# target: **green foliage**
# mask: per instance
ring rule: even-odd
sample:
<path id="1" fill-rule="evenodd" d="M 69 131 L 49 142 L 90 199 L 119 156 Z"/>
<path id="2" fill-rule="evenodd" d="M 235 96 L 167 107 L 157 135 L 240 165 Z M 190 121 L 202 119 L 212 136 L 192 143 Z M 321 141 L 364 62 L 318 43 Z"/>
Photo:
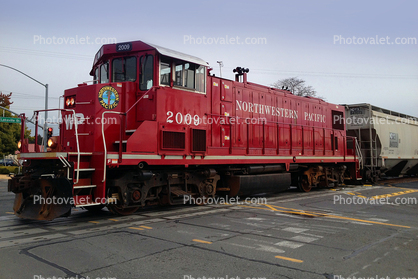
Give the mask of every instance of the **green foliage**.
<path id="1" fill-rule="evenodd" d="M 0 166 L 0 174 L 19 173 L 18 172 L 18 167 L 12 166 Z"/>
<path id="2" fill-rule="evenodd" d="M 13 123 L 0 123 L 0 158 L 4 155 L 14 154 L 17 149 L 17 144 L 20 139 L 21 124 Z M 10 100 L 12 93 L 8 94 L 4 94 L 0 91 L 0 106 L 2 107 L 9 108 L 10 104 L 12 104 L 11 100 Z M 9 111 L 4 111 L 4 117 L 17 117 L 12 115 Z M 25 126 L 25 137 L 29 137 L 30 131 Z M 0 116 L 3 116 L 3 111 L 0 107 Z"/>

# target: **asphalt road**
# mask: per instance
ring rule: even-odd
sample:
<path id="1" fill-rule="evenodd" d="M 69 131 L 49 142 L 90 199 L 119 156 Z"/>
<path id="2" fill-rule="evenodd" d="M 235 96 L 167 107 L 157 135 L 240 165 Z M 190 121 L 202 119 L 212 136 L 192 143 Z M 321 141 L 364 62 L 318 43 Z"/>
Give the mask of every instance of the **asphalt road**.
<path id="1" fill-rule="evenodd" d="M 309 279 L 316 278 L 349 279 L 370 278 L 418 278 L 418 179 L 397 184 L 366 186 L 347 186 L 343 188 L 318 190 L 307 193 L 299 193 L 294 190 L 279 194 L 266 196 L 267 200 L 254 203 L 196 206 L 182 206 L 146 209 L 127 217 L 114 216 L 105 210 L 97 216 L 79 208 L 68 218 L 60 218 L 50 222 L 24 221 L 12 215 L 13 194 L 7 192 L 6 180 L 0 180 L 0 278 L 38 279 L 43 278 L 114 278 L 121 279 L 138 278 L 221 279 L 266 278 L 270 279 L 281 278 Z"/>

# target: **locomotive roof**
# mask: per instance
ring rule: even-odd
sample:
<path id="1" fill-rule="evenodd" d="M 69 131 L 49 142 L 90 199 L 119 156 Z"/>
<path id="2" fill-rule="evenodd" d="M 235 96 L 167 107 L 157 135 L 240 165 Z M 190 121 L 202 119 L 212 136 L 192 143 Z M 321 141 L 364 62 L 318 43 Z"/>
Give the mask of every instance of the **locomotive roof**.
<path id="1" fill-rule="evenodd" d="M 186 54 L 173 50 L 159 46 L 152 44 L 147 44 L 150 46 L 155 48 L 160 54 L 171 57 L 190 62 L 195 63 L 201 65 L 208 66 L 208 63 L 203 60 L 203 59 L 193 56 Z"/>
<path id="2" fill-rule="evenodd" d="M 159 53 L 166 56 L 190 62 L 201 65 L 208 66 L 208 63 L 202 59 L 191 55 L 186 54 L 170 49 L 153 44 L 151 44 L 141 41 L 130 41 L 132 42 L 127 42 L 112 44 L 106 44 L 101 47 L 97 53 L 94 60 L 93 68 L 102 56 L 111 54 L 122 53 L 126 53 L 138 51 L 155 50 Z M 122 50 L 118 50 L 118 46 L 124 46 Z"/>

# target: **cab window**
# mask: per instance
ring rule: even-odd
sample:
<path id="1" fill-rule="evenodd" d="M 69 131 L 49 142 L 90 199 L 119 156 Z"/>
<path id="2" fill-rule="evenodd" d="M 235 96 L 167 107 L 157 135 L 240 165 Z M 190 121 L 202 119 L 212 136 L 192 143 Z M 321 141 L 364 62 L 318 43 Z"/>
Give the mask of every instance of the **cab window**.
<path id="1" fill-rule="evenodd" d="M 165 85 L 170 85 L 171 77 L 171 63 L 170 59 L 164 57 L 161 59 L 160 68 L 160 84 Z"/>
<path id="2" fill-rule="evenodd" d="M 122 58 L 117 58 L 113 59 L 112 64 L 112 81 L 114 82 L 135 81 L 136 79 L 136 57 L 120 57 Z"/>
<path id="3" fill-rule="evenodd" d="M 141 91 L 148 90 L 153 86 L 153 72 L 154 74 L 153 65 L 153 55 L 146 55 L 141 57 L 140 62 L 141 71 L 140 74 L 140 82 L 139 86 Z"/>
<path id="4" fill-rule="evenodd" d="M 206 67 L 202 65 L 180 60 L 174 60 L 170 63 L 171 59 L 163 56 L 160 63 L 160 85 L 170 85 L 171 68 L 173 68 L 174 73 L 172 77 L 174 86 L 182 87 L 193 90 L 201 92 L 205 92 L 205 87 Z"/>
<path id="5" fill-rule="evenodd" d="M 200 92 L 205 92 L 205 83 L 206 71 L 206 67 L 202 65 L 198 65 L 200 66 L 196 69 L 196 90 Z"/>
<path id="6" fill-rule="evenodd" d="M 109 81 L 108 66 L 109 66 L 108 62 L 105 63 L 100 66 L 100 83 L 108 83 Z"/>
<path id="7" fill-rule="evenodd" d="M 98 66 L 95 70 L 94 74 L 94 78 L 93 83 L 96 84 L 98 83 L 99 79 L 99 68 Z"/>

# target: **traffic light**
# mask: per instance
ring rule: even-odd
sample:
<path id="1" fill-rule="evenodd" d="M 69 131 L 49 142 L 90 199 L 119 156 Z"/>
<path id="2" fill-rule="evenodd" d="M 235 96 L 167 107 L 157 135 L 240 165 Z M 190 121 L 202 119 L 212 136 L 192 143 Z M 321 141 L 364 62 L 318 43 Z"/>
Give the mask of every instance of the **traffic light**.
<path id="1" fill-rule="evenodd" d="M 49 127 L 47 131 L 47 137 L 48 139 L 52 137 L 53 132 L 53 128 L 51 127 Z"/>

